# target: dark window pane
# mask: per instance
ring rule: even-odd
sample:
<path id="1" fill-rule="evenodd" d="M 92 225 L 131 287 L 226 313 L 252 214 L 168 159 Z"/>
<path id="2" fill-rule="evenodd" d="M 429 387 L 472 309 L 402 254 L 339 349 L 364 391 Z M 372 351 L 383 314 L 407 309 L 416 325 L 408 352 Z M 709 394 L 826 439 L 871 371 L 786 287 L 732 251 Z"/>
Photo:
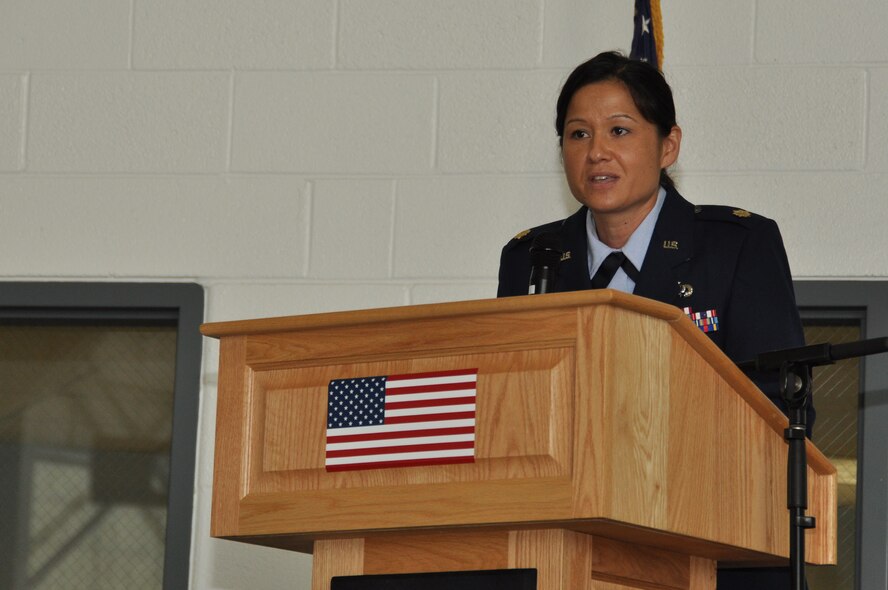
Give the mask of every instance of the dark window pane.
<path id="1" fill-rule="evenodd" d="M 176 326 L 56 324 L 18 324 L 0 326 L 0 473 L 9 474 L 0 497 L 0 568 L 6 572 L 1 585 L 12 588 L 158 588 L 162 584 L 176 347 Z"/>
<path id="2" fill-rule="evenodd" d="M 807 566 L 808 579 L 811 590 L 855 590 L 855 550 L 856 538 L 858 438 L 858 420 L 860 381 L 860 364 L 858 359 L 848 359 L 826 366 L 814 368 L 814 396 L 817 414 L 813 440 L 837 468 L 838 492 L 838 566 Z M 813 344 L 824 342 L 835 344 L 855 341 L 861 338 L 860 325 L 853 320 L 843 324 L 835 322 L 813 322 L 805 326 L 806 342 Z"/>

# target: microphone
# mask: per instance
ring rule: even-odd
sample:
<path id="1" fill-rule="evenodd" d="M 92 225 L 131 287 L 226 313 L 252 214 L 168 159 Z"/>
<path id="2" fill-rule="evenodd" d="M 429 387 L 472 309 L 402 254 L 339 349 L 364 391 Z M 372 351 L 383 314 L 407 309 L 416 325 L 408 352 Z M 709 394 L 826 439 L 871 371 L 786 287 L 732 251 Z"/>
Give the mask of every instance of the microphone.
<path id="1" fill-rule="evenodd" d="M 555 233 L 542 233 L 535 238 L 530 250 L 531 263 L 532 267 L 530 276 L 528 294 L 547 294 L 557 278 L 558 268 L 563 252 L 561 248 L 561 241 L 559 235 Z"/>

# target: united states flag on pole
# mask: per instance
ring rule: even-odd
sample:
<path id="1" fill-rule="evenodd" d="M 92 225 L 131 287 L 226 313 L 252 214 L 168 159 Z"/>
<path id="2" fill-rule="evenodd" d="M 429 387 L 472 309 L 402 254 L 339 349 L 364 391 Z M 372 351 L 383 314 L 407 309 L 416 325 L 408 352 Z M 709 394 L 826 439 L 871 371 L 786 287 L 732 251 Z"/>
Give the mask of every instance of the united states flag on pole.
<path id="1" fill-rule="evenodd" d="M 635 0 L 634 29 L 630 55 L 631 58 L 649 62 L 656 67 L 662 70 L 663 62 L 663 36 L 662 19 L 659 0 Z"/>
<path id="2" fill-rule="evenodd" d="M 450 371 L 331 380 L 328 387 L 328 410 L 326 438 L 326 471 L 336 471 L 452 463 L 474 462 L 475 415 L 477 368 Z"/>

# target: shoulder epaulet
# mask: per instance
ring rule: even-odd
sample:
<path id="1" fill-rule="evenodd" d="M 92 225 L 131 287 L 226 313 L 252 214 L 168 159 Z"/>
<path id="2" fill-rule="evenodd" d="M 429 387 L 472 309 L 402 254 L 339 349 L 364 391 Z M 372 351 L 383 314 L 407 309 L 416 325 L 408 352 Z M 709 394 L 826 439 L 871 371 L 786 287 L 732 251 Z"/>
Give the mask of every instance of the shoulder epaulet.
<path id="1" fill-rule="evenodd" d="M 531 234 L 533 230 L 531 229 L 525 229 L 527 230 L 523 230 L 517 234 L 511 239 L 515 241 L 520 241 L 526 238 Z"/>
<path id="2" fill-rule="evenodd" d="M 731 222 L 746 225 L 759 222 L 765 218 L 759 215 L 744 209 L 735 207 L 718 205 L 696 205 L 694 209 L 695 218 L 705 220 Z"/>
<path id="3" fill-rule="evenodd" d="M 518 244 L 531 242 L 533 238 L 541 233 L 548 232 L 557 231 L 560 227 L 563 221 L 557 221 L 518 232 L 506 245 L 506 249 Z"/>

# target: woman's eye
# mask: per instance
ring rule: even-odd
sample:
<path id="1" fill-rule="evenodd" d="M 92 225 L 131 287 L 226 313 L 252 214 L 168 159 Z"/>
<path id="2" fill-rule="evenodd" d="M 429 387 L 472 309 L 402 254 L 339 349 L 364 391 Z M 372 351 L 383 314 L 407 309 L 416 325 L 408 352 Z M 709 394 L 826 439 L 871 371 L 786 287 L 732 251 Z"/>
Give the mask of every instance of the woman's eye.
<path id="1" fill-rule="evenodd" d="M 588 133 L 584 130 L 578 129 L 576 130 L 575 130 L 570 133 L 570 137 L 573 139 L 582 139 L 588 137 Z"/>
<path id="2" fill-rule="evenodd" d="M 616 136 L 621 136 L 625 135 L 629 133 L 629 130 L 625 128 L 621 127 L 615 127 L 612 132 Z"/>

